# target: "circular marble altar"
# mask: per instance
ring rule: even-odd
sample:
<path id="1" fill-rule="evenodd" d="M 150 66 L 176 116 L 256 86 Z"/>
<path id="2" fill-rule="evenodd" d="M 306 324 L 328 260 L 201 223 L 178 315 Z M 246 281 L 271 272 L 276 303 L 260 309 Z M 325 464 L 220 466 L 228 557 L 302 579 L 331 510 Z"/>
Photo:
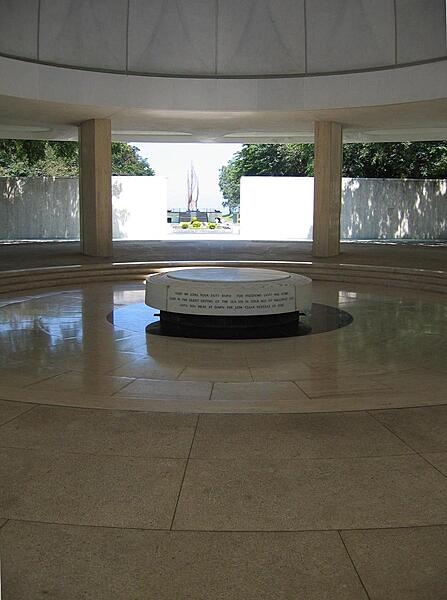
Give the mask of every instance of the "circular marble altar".
<path id="1" fill-rule="evenodd" d="M 160 309 L 160 324 L 167 334 L 191 337 L 240 338 L 269 337 L 299 334 L 299 316 L 308 313 L 312 303 L 311 290 L 312 282 L 310 278 L 286 272 L 262 269 L 246 268 L 211 267 L 185 269 L 149 276 L 146 281 L 146 296 L 145 301 L 148 306 Z"/>
<path id="2" fill-rule="evenodd" d="M 291 274 L 286 272 L 268 269 L 250 268 L 209 267 L 202 267 L 200 268 L 182 269 L 173 271 L 167 274 L 169 279 L 174 279 L 182 281 L 187 281 L 219 283 L 221 282 L 232 283 L 260 282 L 284 280 L 289 279 Z"/>
<path id="3" fill-rule="evenodd" d="M 312 279 L 301 275 L 273 270 L 249 268 L 212 267 L 184 269 L 149 276 L 146 280 L 146 304 L 164 311 L 175 313 L 197 315 L 231 316 L 268 315 L 299 312 L 306 313 L 312 303 Z"/>

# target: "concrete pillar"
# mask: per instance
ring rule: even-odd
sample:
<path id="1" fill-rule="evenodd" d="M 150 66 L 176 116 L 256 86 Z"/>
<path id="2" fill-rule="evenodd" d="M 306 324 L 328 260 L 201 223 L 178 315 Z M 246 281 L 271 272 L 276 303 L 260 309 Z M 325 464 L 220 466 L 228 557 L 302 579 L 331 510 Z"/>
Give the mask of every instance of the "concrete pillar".
<path id="1" fill-rule="evenodd" d="M 315 152 L 314 205 L 313 236 L 313 255 L 317 257 L 326 257 L 335 256 L 340 253 L 340 230 L 342 155 L 342 128 L 338 123 L 330 122 L 315 122 Z"/>
<path id="2" fill-rule="evenodd" d="M 112 255 L 112 200 L 111 177 L 111 121 L 107 119 L 93 119 L 80 124 L 79 133 L 80 159 L 80 224 L 81 250 L 84 255 L 106 257 Z"/>

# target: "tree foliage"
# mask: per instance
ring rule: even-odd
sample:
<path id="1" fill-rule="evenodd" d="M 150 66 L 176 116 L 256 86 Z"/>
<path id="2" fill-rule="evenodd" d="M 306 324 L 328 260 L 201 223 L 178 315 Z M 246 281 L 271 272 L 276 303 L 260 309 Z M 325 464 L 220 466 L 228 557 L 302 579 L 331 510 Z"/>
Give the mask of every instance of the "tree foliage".
<path id="1" fill-rule="evenodd" d="M 77 176 L 79 172 L 79 148 L 77 142 L 63 142 L 28 140 L 0 140 L 0 176 L 19 177 L 42 176 Z M 151 175 L 155 174 L 148 161 L 140 156 L 138 148 L 125 143 L 112 142 L 112 175 Z"/>
<path id="2" fill-rule="evenodd" d="M 143 158 L 139 155 L 139 149 L 126 143 L 114 142 L 112 144 L 112 175 L 143 175 L 150 176 L 155 175 L 154 171 L 150 166 L 147 160 Z"/>
<path id="3" fill-rule="evenodd" d="M 370 143 L 366 144 L 356 143 L 344 145 L 343 154 L 343 177 L 420 179 L 433 178 L 447 178 L 447 142 L 401 142 L 399 143 Z"/>
<path id="4" fill-rule="evenodd" d="M 345 144 L 343 150 L 343 177 L 388 178 L 447 178 L 447 142 L 404 142 L 402 143 L 359 143 Z M 247 144 L 229 160 L 227 165 L 222 166 L 219 173 L 219 184 L 224 200 L 224 205 L 232 209 L 239 205 L 240 197 L 240 177 L 249 175 L 266 176 L 314 176 L 314 151 L 313 144 Z"/>
<path id="5" fill-rule="evenodd" d="M 240 195 L 240 177 L 252 175 L 263 176 L 313 176 L 313 145 L 307 144 L 245 144 L 230 160 L 227 165 L 221 167 L 219 174 L 219 184 L 224 200 L 223 205 L 232 209 L 239 205 Z"/>

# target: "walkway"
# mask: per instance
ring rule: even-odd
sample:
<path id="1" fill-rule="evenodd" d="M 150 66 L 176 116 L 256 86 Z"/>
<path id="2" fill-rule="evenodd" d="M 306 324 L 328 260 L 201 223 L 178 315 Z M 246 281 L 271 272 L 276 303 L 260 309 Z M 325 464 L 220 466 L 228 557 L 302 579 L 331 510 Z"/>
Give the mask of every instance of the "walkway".
<path id="1" fill-rule="evenodd" d="M 106 259 L 82 256 L 79 242 L 50 242 L 11 244 L 0 244 L 0 271 L 14 269 L 79 264 L 92 264 L 116 262 L 184 260 L 285 260 L 321 262 L 334 264 L 341 263 L 407 267 L 440 270 L 447 270 L 447 241 L 429 244 L 411 243 L 388 244 L 380 243 L 342 243 L 340 257 L 317 259 L 311 256 L 311 242 L 291 242 L 265 241 L 199 240 L 191 235 L 181 240 L 173 241 L 118 241 L 114 243 L 114 257 Z"/>
<path id="2" fill-rule="evenodd" d="M 235 341 L 189 340 L 145 335 L 143 319 L 122 319 L 118 328 L 105 318 L 113 310 L 142 312 L 144 293 L 141 283 L 110 281 L 0 297 L 0 549 L 4 600 L 111 600 L 442 600 L 447 588 L 447 340 L 445 295 L 384 287 L 320 281 L 315 283 L 315 302 L 338 306 L 354 315 L 353 324 L 331 332 L 287 339 Z M 309 244 L 182 241 L 178 243 L 116 243 L 114 260 L 245 259 L 311 260 Z M 347 245 L 337 261 L 446 269 L 446 247 Z M 2 269 L 99 262 L 80 255 L 77 243 L 0 246 Z"/>

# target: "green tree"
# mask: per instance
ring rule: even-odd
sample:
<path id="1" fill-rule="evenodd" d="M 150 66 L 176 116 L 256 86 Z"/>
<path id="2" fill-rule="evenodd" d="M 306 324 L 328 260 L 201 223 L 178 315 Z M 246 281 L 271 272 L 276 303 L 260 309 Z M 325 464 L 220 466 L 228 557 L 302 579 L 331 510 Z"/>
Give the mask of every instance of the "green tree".
<path id="1" fill-rule="evenodd" d="M 18 177 L 39 176 L 77 176 L 79 172 L 79 148 L 77 142 L 62 142 L 27 140 L 0 140 L 0 176 Z M 112 142 L 112 175 L 151 175 L 155 174 L 148 161 L 140 156 L 138 148 L 125 143 Z"/>
<path id="2" fill-rule="evenodd" d="M 343 177 L 395 178 L 447 178 L 447 142 L 405 142 L 403 143 L 355 143 L 345 144 L 343 150 Z M 314 172 L 314 150 L 312 144 L 253 144 L 244 146 L 219 171 L 219 184 L 224 200 L 224 205 L 232 209 L 239 205 L 240 197 L 240 178 L 247 175 L 268 176 L 312 176 Z"/>
<path id="3" fill-rule="evenodd" d="M 219 172 L 219 184 L 224 200 L 223 205 L 232 209 L 239 205 L 240 197 L 240 178 L 247 175 L 270 176 L 302 176 L 313 175 L 313 145 L 309 144 L 245 144 L 230 160 L 227 165 L 222 166 Z"/>
<path id="4" fill-rule="evenodd" d="M 447 178 L 447 142 L 400 142 L 398 143 L 369 143 L 365 144 L 357 143 L 345 144 L 343 150 L 343 176 L 348 177 L 385 178 L 419 179 L 434 178 Z"/>
<path id="5" fill-rule="evenodd" d="M 147 160 L 140 156 L 138 148 L 125 143 L 113 142 L 112 145 L 112 175 L 128 175 L 151 176 L 156 174 L 150 166 Z"/>

